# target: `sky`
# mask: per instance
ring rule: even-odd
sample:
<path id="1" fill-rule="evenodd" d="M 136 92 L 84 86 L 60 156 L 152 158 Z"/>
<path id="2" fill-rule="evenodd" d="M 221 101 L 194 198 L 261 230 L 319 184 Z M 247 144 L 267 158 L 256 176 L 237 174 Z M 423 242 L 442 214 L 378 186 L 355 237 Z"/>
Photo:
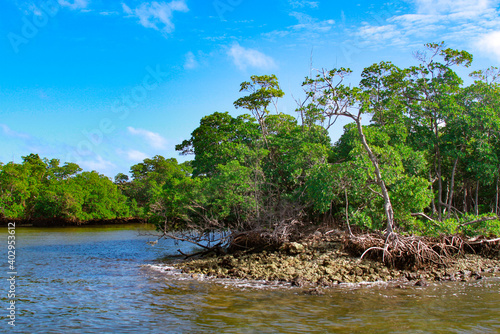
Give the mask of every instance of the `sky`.
<path id="1" fill-rule="evenodd" d="M 352 84 L 358 84 L 361 70 L 375 63 L 388 60 L 401 67 L 416 65 L 415 52 L 423 50 L 426 43 L 444 41 L 447 47 L 468 51 L 474 55 L 473 68 L 456 70 L 464 77 L 473 70 L 500 65 L 500 0 L 412 0 L 385 2 L 363 1 L 255 0 L 176 0 L 170 1 L 42 0 L 3 0 L 0 6 L 0 162 L 22 162 L 22 157 L 34 152 L 45 158 L 77 163 L 85 170 L 95 170 L 110 177 L 129 172 L 130 166 L 157 155 L 182 161 L 193 158 L 180 156 L 174 147 L 190 136 L 202 117 L 217 111 L 237 116 L 244 111 L 234 109 L 233 102 L 245 94 L 239 92 L 239 85 L 253 75 L 276 74 L 286 95 L 278 105 L 279 112 L 295 114 L 296 101 L 305 98 L 300 83 L 315 70 L 347 67 L 353 69 Z M 341 133 L 343 122 L 330 131 L 334 142 Z"/>

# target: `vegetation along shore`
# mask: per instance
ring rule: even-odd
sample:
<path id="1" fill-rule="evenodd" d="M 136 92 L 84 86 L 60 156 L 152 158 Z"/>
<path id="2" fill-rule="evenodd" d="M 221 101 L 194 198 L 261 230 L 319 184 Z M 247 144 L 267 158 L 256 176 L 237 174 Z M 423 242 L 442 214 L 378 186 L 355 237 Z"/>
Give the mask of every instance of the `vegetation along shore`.
<path id="1" fill-rule="evenodd" d="M 254 76 L 240 85 L 241 97 L 234 102 L 234 108 L 244 111 L 236 116 L 223 111 L 202 118 L 190 137 L 175 147 L 180 154 L 193 159 L 183 162 L 158 155 L 132 166 L 129 175 L 120 172 L 113 180 L 94 171 L 84 171 L 75 163 L 40 158 L 36 153 L 23 157 L 22 163 L 0 163 L 0 215 L 3 219 L 58 220 L 77 222 L 140 219 L 156 224 L 160 237 L 190 242 L 200 247 L 199 255 L 183 254 L 189 259 L 176 265 L 186 272 L 221 277 L 258 278 L 304 284 L 331 285 L 335 283 L 400 279 L 413 281 L 480 278 L 487 272 L 498 272 L 500 224 L 500 84 L 500 70 L 495 67 L 471 71 L 468 80 L 459 75 L 472 65 L 473 56 L 468 52 L 446 48 L 444 43 L 429 43 L 416 56 L 416 64 L 405 69 L 385 61 L 364 68 L 356 85 L 354 74 L 348 68 L 319 69 L 302 83 L 304 97 L 296 98 L 297 106 L 295 116 L 280 112 L 279 101 L 285 95 L 275 75 Z M 350 120 L 339 139 L 333 144 L 330 135 L 340 117 Z"/>

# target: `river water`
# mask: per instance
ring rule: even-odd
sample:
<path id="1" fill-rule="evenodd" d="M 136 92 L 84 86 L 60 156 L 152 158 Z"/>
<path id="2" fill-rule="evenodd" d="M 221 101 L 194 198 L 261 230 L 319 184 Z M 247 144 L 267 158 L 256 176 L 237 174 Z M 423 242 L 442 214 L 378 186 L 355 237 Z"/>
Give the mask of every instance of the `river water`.
<path id="1" fill-rule="evenodd" d="M 138 235 L 138 225 L 108 227 L 42 228 L 16 228 L 16 312 L 15 327 L 9 326 L 8 311 L 7 251 L 3 251 L 1 292 L 0 332 L 29 333 L 298 333 L 500 333 L 500 278 L 488 278 L 472 282 L 459 282 L 435 284 L 425 287 L 397 287 L 381 284 L 373 286 L 341 286 L 329 290 L 323 295 L 308 295 L 297 289 L 267 289 L 243 288 L 219 283 L 177 279 L 156 269 L 179 249 L 189 251 L 191 246 L 164 241 L 153 247 L 145 243 L 154 240 L 153 236 Z M 7 249 L 7 228 L 2 231 L 2 245 Z"/>

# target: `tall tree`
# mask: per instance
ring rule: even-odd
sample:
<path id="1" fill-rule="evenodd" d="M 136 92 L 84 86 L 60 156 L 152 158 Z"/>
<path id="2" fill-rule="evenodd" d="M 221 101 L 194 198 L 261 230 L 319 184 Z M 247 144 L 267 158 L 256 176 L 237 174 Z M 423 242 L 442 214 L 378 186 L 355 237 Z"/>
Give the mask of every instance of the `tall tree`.
<path id="1" fill-rule="evenodd" d="M 394 213 L 388 190 L 385 181 L 382 177 L 379 161 L 369 145 L 361 123 L 363 115 L 370 111 L 369 106 L 369 100 L 370 96 L 357 87 L 352 88 L 344 84 L 345 78 L 353 72 L 349 69 L 341 68 L 329 71 L 323 70 L 313 79 L 307 77 L 304 83 L 309 98 L 311 98 L 311 105 L 308 109 L 320 110 L 324 117 L 329 118 L 335 118 L 341 116 L 349 118 L 355 122 L 358 134 L 362 144 L 374 168 L 376 178 L 376 182 L 380 189 L 384 202 L 384 210 L 387 222 L 386 227 L 388 236 L 392 234 L 394 229 Z"/>
<path id="2" fill-rule="evenodd" d="M 431 180 L 437 182 L 437 214 L 440 221 L 442 218 L 443 208 L 448 206 L 444 198 L 443 151 L 443 144 L 441 130 L 457 113 L 457 98 L 463 81 L 451 67 L 461 65 L 469 68 L 472 61 L 472 56 L 469 52 L 445 48 L 443 42 L 426 44 L 427 49 L 430 53 L 430 57 L 426 52 L 417 53 L 417 58 L 422 64 L 409 68 L 405 95 L 411 127 L 410 133 L 415 134 L 411 139 L 415 147 L 423 150 L 432 149 L 432 173 Z M 442 62 L 437 61 L 440 56 Z"/>

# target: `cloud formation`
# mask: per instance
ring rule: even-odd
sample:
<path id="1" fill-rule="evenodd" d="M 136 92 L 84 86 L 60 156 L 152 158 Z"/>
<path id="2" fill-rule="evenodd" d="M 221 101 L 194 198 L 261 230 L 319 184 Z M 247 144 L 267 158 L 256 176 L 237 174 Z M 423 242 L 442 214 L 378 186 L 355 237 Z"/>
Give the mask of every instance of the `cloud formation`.
<path id="1" fill-rule="evenodd" d="M 499 31 L 495 31 L 485 34 L 480 37 L 476 43 L 476 47 L 481 51 L 497 59 L 495 60 L 500 62 L 500 29 Z"/>
<path id="2" fill-rule="evenodd" d="M 61 6 L 62 7 L 66 7 L 73 10 L 80 9 L 86 9 L 90 1 L 88 0 L 75 0 L 69 1 L 71 0 L 59 0 L 58 2 Z"/>
<path id="3" fill-rule="evenodd" d="M 128 150 L 130 151 L 125 152 L 128 159 L 128 160 L 135 161 L 143 161 L 144 159 L 148 158 L 148 155 L 142 152 L 135 150 Z"/>
<path id="4" fill-rule="evenodd" d="M 166 147 L 167 143 L 167 140 L 157 133 L 156 133 L 142 129 L 137 129 L 132 127 L 128 127 L 127 129 L 129 133 L 133 135 L 137 135 L 144 138 L 148 143 L 148 144 L 154 148 L 162 149 Z"/>
<path id="5" fill-rule="evenodd" d="M 2 129 L 2 131 L 7 137 L 16 138 L 29 139 L 30 137 L 29 135 L 19 132 L 13 130 L 8 126 L 4 124 L 0 124 L 0 129 Z"/>
<path id="6" fill-rule="evenodd" d="M 421 47 L 423 43 L 445 41 L 451 43 L 468 44 L 471 48 L 480 45 L 485 46 L 486 41 L 492 41 L 488 36 L 496 31 L 500 30 L 499 13 L 497 9 L 500 0 L 439 0 L 435 1 L 427 0 L 413 0 L 414 9 L 412 13 L 408 11 L 404 14 L 397 8 L 382 10 L 386 16 L 383 20 L 377 13 L 372 13 L 372 20 L 367 20 L 359 27 L 354 27 L 349 31 L 356 41 L 352 42 L 356 47 L 378 47 L 397 46 L 409 48 Z"/>
<path id="7" fill-rule="evenodd" d="M 99 155 L 98 154 L 95 160 L 78 161 L 79 166 L 83 169 L 89 171 L 99 171 L 99 173 L 105 173 L 109 170 L 116 167 L 116 165 L 111 162 L 104 159 Z"/>
<path id="8" fill-rule="evenodd" d="M 227 52 L 228 56 L 232 59 L 233 62 L 239 69 L 244 70 L 249 67 L 259 69 L 271 69 L 276 67 L 276 64 L 272 57 L 266 55 L 261 52 L 254 49 L 245 48 L 236 43 L 231 46 Z"/>
<path id="9" fill-rule="evenodd" d="M 325 20 L 321 21 L 306 14 L 297 12 L 293 12 L 289 14 L 294 17 L 298 20 L 298 24 L 291 27 L 292 29 L 297 30 L 304 30 L 312 32 L 326 32 L 330 30 L 335 23 L 335 21 L 331 19 L 329 20 Z"/>
<path id="10" fill-rule="evenodd" d="M 123 3 L 122 4 L 123 11 L 129 16 L 138 18 L 140 24 L 146 28 L 151 28 L 162 32 L 166 34 L 171 33 L 175 27 L 172 21 L 174 12 L 188 12 L 189 10 L 184 0 L 175 0 L 168 3 L 164 2 L 145 2 L 134 9 L 130 8 L 127 4 Z"/>
<path id="11" fill-rule="evenodd" d="M 194 69 L 194 68 L 198 67 L 198 60 L 197 62 L 195 55 L 193 54 L 194 53 L 190 51 L 185 55 L 185 59 L 184 68 L 187 69 Z"/>
<path id="12" fill-rule="evenodd" d="M 299 0 L 289 0 L 289 4 L 294 8 L 302 8 L 306 7 L 311 8 L 318 8 L 319 4 L 319 2 L 317 1 Z"/>
<path id="13" fill-rule="evenodd" d="M 496 1 L 486 0 L 415 0 L 415 4 L 417 8 L 417 12 L 420 14 L 430 15 L 443 14 L 462 13 L 466 13 L 470 15 L 481 13 L 495 6 Z"/>

